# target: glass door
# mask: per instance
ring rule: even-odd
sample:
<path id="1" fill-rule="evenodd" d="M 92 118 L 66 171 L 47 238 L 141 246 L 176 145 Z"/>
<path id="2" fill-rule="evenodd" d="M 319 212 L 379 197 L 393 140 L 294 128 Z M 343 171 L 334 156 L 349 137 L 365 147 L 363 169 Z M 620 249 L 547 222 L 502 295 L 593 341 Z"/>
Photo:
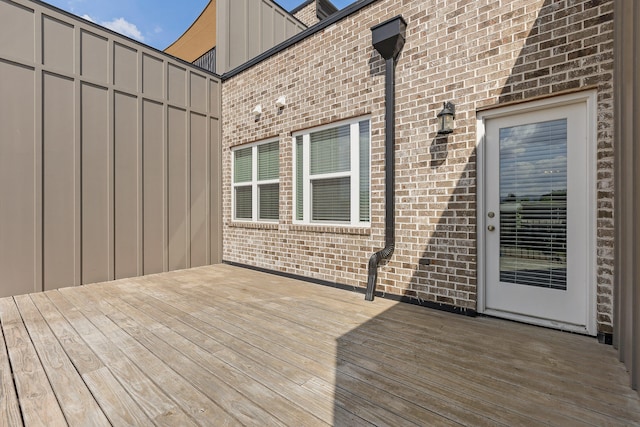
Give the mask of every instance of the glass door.
<path id="1" fill-rule="evenodd" d="M 586 118 L 586 102 L 487 119 L 485 123 L 484 206 L 483 231 L 485 269 L 484 309 L 486 313 L 555 327 L 587 328 L 589 285 L 589 210 L 589 162 Z"/>

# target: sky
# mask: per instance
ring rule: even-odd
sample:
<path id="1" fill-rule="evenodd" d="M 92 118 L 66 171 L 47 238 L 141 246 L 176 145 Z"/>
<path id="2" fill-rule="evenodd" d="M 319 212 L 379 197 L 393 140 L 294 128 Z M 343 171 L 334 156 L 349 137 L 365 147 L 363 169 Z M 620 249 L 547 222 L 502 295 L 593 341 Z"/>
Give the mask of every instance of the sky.
<path id="1" fill-rule="evenodd" d="M 199 15 L 210 0 L 45 0 L 45 2 L 64 10 L 89 20 L 160 50 L 163 50 L 184 33 Z M 287 10 L 293 9 L 305 0 L 276 0 L 277 3 Z M 342 9 L 356 0 L 331 0 L 338 9 Z"/>

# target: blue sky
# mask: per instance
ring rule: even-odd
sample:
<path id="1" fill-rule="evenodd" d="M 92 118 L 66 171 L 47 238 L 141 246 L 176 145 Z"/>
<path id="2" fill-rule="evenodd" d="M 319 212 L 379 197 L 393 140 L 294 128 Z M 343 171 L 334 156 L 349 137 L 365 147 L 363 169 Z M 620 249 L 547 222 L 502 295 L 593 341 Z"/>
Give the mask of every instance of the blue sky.
<path id="1" fill-rule="evenodd" d="M 191 24 L 203 10 L 209 0 L 44 0 L 49 4 L 87 19 L 161 50 L 165 48 L 178 38 Z M 290 10 L 301 4 L 305 0 L 276 0 L 283 8 Z M 333 4 L 340 9 L 354 2 L 356 0 L 332 0 Z"/>

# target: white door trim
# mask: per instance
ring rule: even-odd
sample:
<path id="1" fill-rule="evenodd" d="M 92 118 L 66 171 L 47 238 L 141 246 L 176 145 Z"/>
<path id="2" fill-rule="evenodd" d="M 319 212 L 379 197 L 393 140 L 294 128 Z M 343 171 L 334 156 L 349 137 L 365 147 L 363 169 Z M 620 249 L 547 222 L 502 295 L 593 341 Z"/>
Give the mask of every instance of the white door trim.
<path id="1" fill-rule="evenodd" d="M 597 240 L 597 189 L 596 185 L 597 175 L 597 94 L 595 90 L 589 90 L 528 102 L 477 112 L 476 120 L 477 198 L 477 312 L 492 315 L 533 324 L 592 335 L 597 335 L 597 300 L 596 296 L 597 260 L 596 246 Z M 587 293 L 587 317 L 585 326 L 569 325 L 560 325 L 556 322 L 509 313 L 502 312 L 496 313 L 486 307 L 485 301 L 486 283 L 486 244 L 485 193 L 484 189 L 487 182 L 486 173 L 485 132 L 485 124 L 488 119 L 524 113 L 577 103 L 586 103 L 587 124 L 585 123 L 588 142 L 586 145 L 587 151 L 588 194 L 585 194 L 587 205 L 591 207 L 588 213 L 588 262 L 586 266 L 588 274 Z"/>

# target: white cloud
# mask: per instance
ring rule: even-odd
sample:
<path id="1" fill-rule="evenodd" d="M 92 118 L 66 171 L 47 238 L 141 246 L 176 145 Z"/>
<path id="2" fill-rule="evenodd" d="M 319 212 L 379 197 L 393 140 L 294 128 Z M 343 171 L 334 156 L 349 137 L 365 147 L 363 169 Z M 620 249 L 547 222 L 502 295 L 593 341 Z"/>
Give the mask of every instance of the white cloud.
<path id="1" fill-rule="evenodd" d="M 117 18 L 111 21 L 102 22 L 99 24 L 111 30 L 140 41 L 144 41 L 144 37 L 136 25 L 127 21 L 123 17 Z"/>
<path id="2" fill-rule="evenodd" d="M 140 31 L 135 24 L 129 22 L 123 18 L 117 18 L 110 21 L 98 22 L 89 15 L 85 14 L 81 16 L 84 19 L 91 22 L 96 23 L 111 30 L 140 41 L 144 41 L 144 37 Z"/>

